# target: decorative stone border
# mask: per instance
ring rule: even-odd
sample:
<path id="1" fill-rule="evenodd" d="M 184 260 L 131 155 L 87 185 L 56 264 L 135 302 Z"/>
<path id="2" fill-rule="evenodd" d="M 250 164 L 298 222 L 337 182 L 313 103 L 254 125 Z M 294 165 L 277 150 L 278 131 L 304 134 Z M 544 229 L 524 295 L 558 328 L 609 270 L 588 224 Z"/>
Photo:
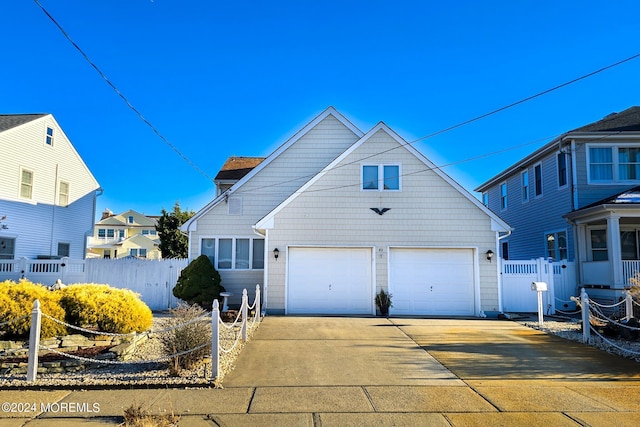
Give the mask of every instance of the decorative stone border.
<path id="1" fill-rule="evenodd" d="M 78 334 L 64 336 L 51 338 L 41 340 L 41 345 L 66 353 L 94 347 L 104 347 L 109 349 L 90 358 L 100 360 L 113 360 L 126 361 L 130 359 L 138 347 L 148 339 L 148 334 L 137 334 L 130 337 L 120 337 L 100 336 L 88 337 Z M 29 341 L 0 341 L 0 374 L 7 375 L 19 375 L 27 373 Z M 74 372 L 82 371 L 87 368 L 102 365 L 97 362 L 89 362 L 60 356 L 60 359 L 49 361 L 39 361 L 37 370 L 38 374 Z M 52 353 L 44 350 L 39 350 L 39 358 Z"/>

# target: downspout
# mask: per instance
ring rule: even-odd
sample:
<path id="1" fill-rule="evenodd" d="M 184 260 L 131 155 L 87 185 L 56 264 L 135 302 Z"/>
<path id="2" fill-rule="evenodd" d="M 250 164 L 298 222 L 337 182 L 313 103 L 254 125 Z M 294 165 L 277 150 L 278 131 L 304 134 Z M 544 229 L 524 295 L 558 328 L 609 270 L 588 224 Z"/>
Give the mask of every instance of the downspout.
<path id="1" fill-rule="evenodd" d="M 574 138 L 571 141 L 571 164 L 572 194 L 572 211 L 575 211 L 578 207 L 578 196 L 577 175 L 577 162 L 575 154 L 576 150 L 576 144 Z"/>
<path id="2" fill-rule="evenodd" d="M 266 231 L 264 234 L 257 229 L 253 225 L 252 229 L 255 234 L 265 239 L 264 250 L 264 264 L 263 281 L 261 299 L 262 308 L 261 313 L 263 317 L 266 315 L 266 311 L 268 294 L 268 290 L 269 256 L 268 258 L 269 251 L 268 238 L 268 234 Z"/>

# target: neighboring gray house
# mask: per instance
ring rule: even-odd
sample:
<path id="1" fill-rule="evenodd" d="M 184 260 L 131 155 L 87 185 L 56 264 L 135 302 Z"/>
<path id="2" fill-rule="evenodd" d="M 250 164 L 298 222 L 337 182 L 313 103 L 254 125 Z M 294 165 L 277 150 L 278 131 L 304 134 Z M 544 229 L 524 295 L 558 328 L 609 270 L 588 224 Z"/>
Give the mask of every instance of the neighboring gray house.
<path id="1" fill-rule="evenodd" d="M 476 191 L 482 192 L 483 202 L 514 228 L 512 234 L 501 241 L 501 254 L 504 259 L 520 260 L 544 257 L 556 260 L 576 260 L 578 286 L 593 289 L 623 289 L 640 268 L 640 206 L 636 188 L 640 183 L 640 107 L 633 107 L 618 113 L 613 113 L 598 121 L 563 134 L 478 187 Z M 611 292 L 595 291 L 604 294 L 616 294 Z"/>
<path id="2" fill-rule="evenodd" d="M 497 252 L 499 237 L 509 232 L 509 226 L 382 122 L 364 134 L 334 108 L 328 108 L 265 159 L 260 161 L 182 226 L 189 235 L 190 259 L 207 254 L 221 274 L 223 286 L 235 295 L 230 302 L 237 305 L 243 287 L 252 293 L 257 283 L 263 288 L 267 311 L 288 314 L 375 314 L 374 294 L 382 288 L 393 294 L 392 314 L 423 315 L 461 315 L 480 316 L 484 312 L 501 312 L 499 265 L 487 255 Z"/>
<path id="3" fill-rule="evenodd" d="M 95 214 L 95 203 L 100 186 L 51 114 L 12 114 L 0 116 L 0 220 L 0 273 L 11 273 L 14 265 L 9 261 L 24 257 L 28 259 L 62 257 L 81 259 L 85 257 L 86 238 L 92 231 Z"/>

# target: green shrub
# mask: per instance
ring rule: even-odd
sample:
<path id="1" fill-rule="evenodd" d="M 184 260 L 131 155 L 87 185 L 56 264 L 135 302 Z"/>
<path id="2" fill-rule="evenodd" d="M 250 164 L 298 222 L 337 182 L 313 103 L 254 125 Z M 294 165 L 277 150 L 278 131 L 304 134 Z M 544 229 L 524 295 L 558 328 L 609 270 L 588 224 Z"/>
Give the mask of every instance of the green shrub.
<path id="1" fill-rule="evenodd" d="M 27 316 L 20 320 L 6 324 L 1 328 L 5 333 L 4 338 L 21 339 L 28 339 L 30 333 L 31 317 L 34 301 L 39 299 L 41 312 L 60 320 L 65 320 L 65 313 L 60 304 L 60 294 L 50 291 L 42 285 L 33 283 L 23 279 L 18 282 L 8 281 L 0 282 L 0 322 L 5 322 Z M 67 334 L 66 327 L 43 316 L 41 326 L 41 338 L 48 338 Z"/>
<path id="2" fill-rule="evenodd" d="M 221 292 L 226 291 L 221 284 L 220 275 L 206 255 L 201 255 L 193 261 L 186 267 L 182 271 L 173 290 L 173 295 L 185 301 L 190 305 L 197 304 L 206 309 L 211 309 L 213 300 L 219 298 Z"/>
<path id="3" fill-rule="evenodd" d="M 148 306 L 132 290 L 115 288 L 102 284 L 78 284 L 69 286 L 59 291 L 61 295 L 60 303 L 66 312 L 66 318 L 68 323 L 79 326 L 93 328 L 103 332 L 126 334 L 134 332 L 141 332 L 147 330 L 151 327 L 153 318 L 152 313 Z"/>

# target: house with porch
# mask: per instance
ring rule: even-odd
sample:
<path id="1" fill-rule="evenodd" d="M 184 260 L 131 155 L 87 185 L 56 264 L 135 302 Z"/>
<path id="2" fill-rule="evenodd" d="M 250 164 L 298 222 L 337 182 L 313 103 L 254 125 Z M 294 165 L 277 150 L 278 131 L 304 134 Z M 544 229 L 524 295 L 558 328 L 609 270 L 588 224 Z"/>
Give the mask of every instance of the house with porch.
<path id="1" fill-rule="evenodd" d="M 32 259 L 46 259 L 66 257 L 84 260 L 87 236 L 91 236 L 95 215 L 96 198 L 101 192 L 100 186 L 52 114 L 0 114 L 0 209 L 0 279 L 16 277 L 16 260 L 21 258 Z"/>
<path id="2" fill-rule="evenodd" d="M 111 259 L 130 257 L 153 259 L 158 259 L 162 258 L 159 246 L 160 242 L 156 228 L 157 222 L 157 217 L 143 215 L 133 210 L 129 210 L 116 215 L 107 208 L 102 214 L 101 219 L 95 224 L 93 236 L 88 240 L 87 251 L 87 257 Z"/>
<path id="3" fill-rule="evenodd" d="M 189 256 L 191 260 L 203 254 L 208 256 L 222 277 L 222 285 L 233 294 L 229 303 L 239 305 L 242 288 L 250 291 L 260 284 L 268 312 L 286 314 L 375 314 L 374 295 L 383 289 L 393 295 L 392 315 L 443 315 L 480 316 L 501 311 L 499 269 L 492 257 L 498 250 L 499 239 L 510 231 L 509 226 L 382 121 L 364 133 L 338 111 L 330 106 L 274 151 L 226 188 L 181 227 L 189 235 Z"/>
<path id="4" fill-rule="evenodd" d="M 640 271 L 640 207 L 637 188 L 640 184 L 640 107 L 634 106 L 618 113 L 610 114 L 598 121 L 564 133 L 476 188 L 482 195 L 483 203 L 513 227 L 513 232 L 501 241 L 500 252 L 502 259 L 522 260 L 542 257 L 557 261 L 562 260 L 575 261 L 577 266 L 575 296 L 581 286 L 585 288 L 592 296 L 615 301 L 629 284 L 629 279 Z"/>

